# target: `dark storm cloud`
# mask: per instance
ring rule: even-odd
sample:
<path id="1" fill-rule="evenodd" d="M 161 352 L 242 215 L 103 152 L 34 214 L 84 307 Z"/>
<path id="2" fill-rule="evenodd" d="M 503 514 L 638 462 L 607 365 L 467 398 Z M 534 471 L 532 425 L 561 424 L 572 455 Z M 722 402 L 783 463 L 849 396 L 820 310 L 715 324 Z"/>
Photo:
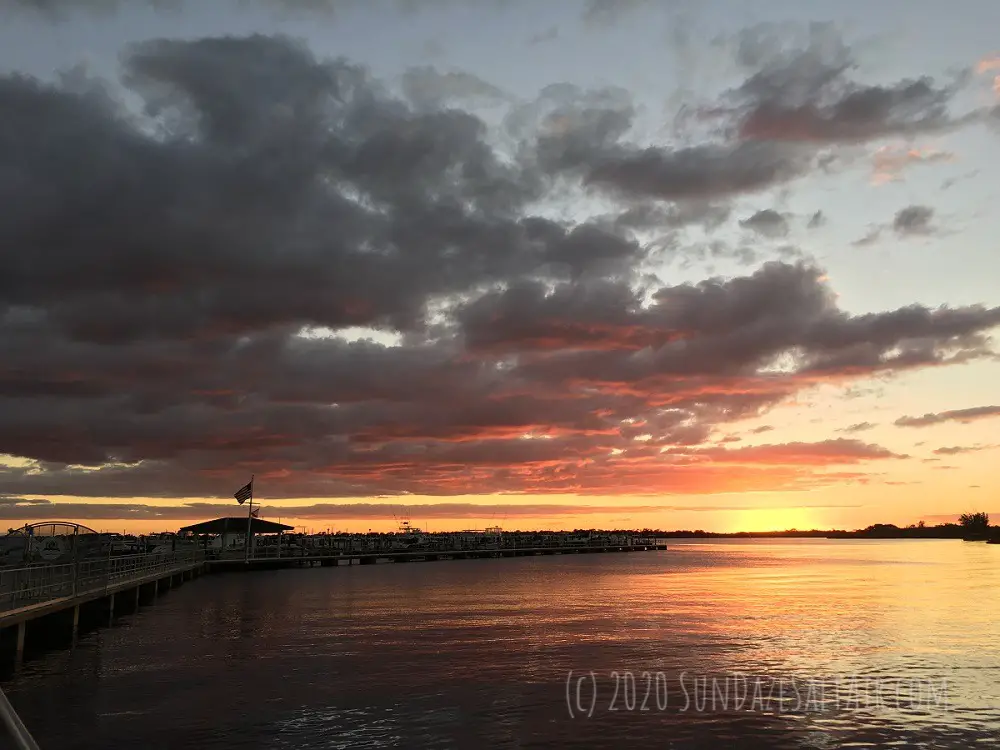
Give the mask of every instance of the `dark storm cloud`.
<path id="1" fill-rule="evenodd" d="M 772 209 L 766 209 L 757 212 L 745 219 L 740 221 L 740 226 L 769 238 L 778 238 L 786 236 L 789 230 L 788 220 L 784 215 Z"/>
<path id="2" fill-rule="evenodd" d="M 820 144 L 857 143 L 889 137 L 943 131 L 967 122 L 969 118 L 952 116 L 950 107 L 964 80 L 940 84 L 926 76 L 880 84 L 864 84 L 851 78 L 857 66 L 851 51 L 831 25 L 812 24 L 805 39 L 789 41 L 776 27 L 758 27 L 742 34 L 736 57 L 755 71 L 729 95 L 734 106 L 721 108 L 722 112 L 736 117 L 736 130 L 742 139 Z"/>
<path id="3" fill-rule="evenodd" d="M 934 209 L 927 206 L 913 205 L 900 210 L 895 215 L 892 226 L 896 233 L 903 236 L 924 235 L 932 233 L 933 229 L 932 223 L 934 215 Z"/>
<path id="4" fill-rule="evenodd" d="M 969 423 L 973 421 L 1000 416 L 1000 406 L 982 406 L 956 410 L 952 410 L 936 413 L 927 413 L 922 416 L 904 416 L 895 421 L 896 426 L 917 427 L 925 427 L 952 421 L 963 423 Z"/>
<path id="5" fill-rule="evenodd" d="M 322 471 L 293 468 L 294 478 L 288 478 L 289 464 L 274 462 L 258 480 L 268 485 L 261 502 L 286 498 L 353 497 L 419 495 L 450 496 L 512 492 L 532 494 L 571 494 L 584 496 L 685 494 L 698 495 L 730 492 L 802 490 L 834 484 L 865 481 L 865 472 L 832 471 L 816 472 L 808 466 L 753 466 L 696 462 L 678 457 L 672 461 L 648 453 L 631 456 L 595 457 L 580 461 L 554 460 L 542 465 L 500 466 L 409 462 L 403 453 L 392 463 L 339 462 L 324 467 Z M 179 465 L 152 462 L 132 468 L 112 467 L 96 471 L 57 466 L 45 467 L 44 472 L 0 468 L 0 485 L 11 493 L 93 497 L 229 497 L 250 465 L 260 470 L 262 462 L 244 459 L 235 466 L 220 467 L 199 476 L 191 466 L 184 466 L 184 475 L 178 474 Z"/>
<path id="6" fill-rule="evenodd" d="M 937 346 L 979 349 L 983 342 L 964 337 L 1000 324 L 1000 308 L 928 309 L 917 305 L 886 313 L 852 316 L 838 310 L 833 294 L 821 278 L 823 273 L 812 265 L 769 262 L 751 276 L 661 288 L 653 293 L 653 305 L 640 306 L 634 290 L 615 281 L 598 286 L 558 285 L 551 290 L 536 283 L 485 296 L 457 312 L 472 347 L 505 345 L 515 350 L 544 342 L 546 346 L 597 350 L 657 347 L 627 359 L 600 353 L 570 360 L 577 364 L 604 361 L 624 373 L 677 371 L 727 373 L 753 365 L 759 367 L 786 351 L 797 350 L 797 371 L 834 367 L 832 357 L 842 357 L 844 366 L 875 368 L 903 362 L 897 358 L 921 353 L 929 363 L 938 359 Z M 937 342 L 928 350 L 922 349 L 929 340 Z"/>
<path id="7" fill-rule="evenodd" d="M 517 153 L 497 153 L 485 122 L 461 107 L 463 98 L 482 94 L 479 81 L 417 71 L 405 99 L 395 96 L 367 70 L 344 60 L 322 60 L 286 38 L 257 37 L 145 42 L 124 55 L 124 81 L 143 112 L 125 110 L 111 85 L 72 76 L 55 85 L 11 74 L 0 82 L 0 351 L 0 452 L 24 459 L 0 465 L 0 491 L 17 497 L 226 497 L 253 472 L 271 499 L 513 493 L 593 495 L 781 491 L 865 480 L 864 471 L 815 471 L 815 467 L 894 457 L 859 445 L 819 443 L 718 454 L 698 452 L 740 420 L 758 417 L 807 387 L 986 356 L 1000 309 L 911 307 L 860 316 L 841 311 L 820 270 L 807 264 L 770 263 L 744 276 L 668 286 L 643 274 L 653 251 L 636 239 L 643 231 L 717 225 L 730 210 L 717 199 L 777 184 L 803 172 L 812 156 L 795 147 L 759 142 L 642 150 L 624 143 L 632 124 L 632 102 L 618 89 L 584 92 L 566 84 L 546 88 L 536 103 L 515 107 L 503 125 Z M 608 219 L 557 221 L 532 210 L 574 179 L 630 198 Z M 348 341 L 330 331 L 363 326 L 378 340 Z"/>
<path id="8" fill-rule="evenodd" d="M 605 188 L 629 197 L 676 201 L 691 200 L 709 200 L 756 192 L 788 182 L 806 173 L 812 164 L 809 155 L 798 150 L 774 144 L 745 142 L 740 144 L 712 143 L 677 149 L 651 147 L 644 149 L 611 149 L 591 157 L 584 176 L 585 184 Z"/>
<path id="9" fill-rule="evenodd" d="M 690 202 L 666 206 L 659 204 L 641 204 L 629 207 L 613 219 L 615 225 L 621 228 L 642 231 L 672 229 L 678 229 L 694 226 L 700 226 L 708 230 L 715 229 L 726 221 L 731 213 L 731 208 L 723 204 Z"/>
<path id="10" fill-rule="evenodd" d="M 321 62 L 293 42 L 272 37 L 149 43 L 136 47 L 127 59 L 128 81 L 169 132 L 157 137 L 137 128 L 98 90 L 78 92 L 16 77 L 0 78 L 0 107 L 13 114 L 0 123 L 0 146 L 8 166 L 0 191 L 9 210 L 0 221 L 1 258 L 8 269 L 0 281 L 0 300 L 10 307 L 48 306 L 48 321 L 78 337 L 110 341 L 156 336 L 172 338 L 303 323 L 334 326 L 375 324 L 408 329 L 420 324 L 426 299 L 525 274 L 579 275 L 593 265 L 626 269 L 642 250 L 586 224 L 570 228 L 523 213 L 524 203 L 537 195 L 538 185 L 528 175 L 502 163 L 484 141 L 485 128 L 477 118 L 459 110 L 416 112 L 381 92 L 365 71 L 341 61 Z"/>
<path id="11" fill-rule="evenodd" d="M 702 206 L 735 196 L 755 192 L 786 183 L 805 174 L 813 167 L 815 160 L 812 150 L 786 144 L 710 140 L 690 145 L 639 147 L 626 139 L 633 125 L 635 109 L 628 94 L 611 88 L 590 93 L 568 85 L 545 88 L 537 101 L 516 110 L 509 121 L 519 134 L 529 132 L 537 136 L 535 157 L 540 168 L 550 174 L 579 178 L 584 185 L 635 201 L 652 200 L 695 203 Z"/>

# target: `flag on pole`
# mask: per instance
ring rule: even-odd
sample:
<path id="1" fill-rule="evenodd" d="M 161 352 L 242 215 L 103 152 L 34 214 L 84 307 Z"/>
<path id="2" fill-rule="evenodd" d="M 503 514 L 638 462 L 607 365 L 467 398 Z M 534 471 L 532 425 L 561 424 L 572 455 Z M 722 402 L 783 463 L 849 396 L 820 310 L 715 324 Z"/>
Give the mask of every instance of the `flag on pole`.
<path id="1" fill-rule="evenodd" d="M 251 481 L 235 492 L 234 496 L 241 506 L 247 499 L 252 497 L 252 487 L 253 481 Z"/>
<path id="2" fill-rule="evenodd" d="M 250 512 L 250 516 L 253 518 L 259 518 L 260 509 L 260 505 Z"/>

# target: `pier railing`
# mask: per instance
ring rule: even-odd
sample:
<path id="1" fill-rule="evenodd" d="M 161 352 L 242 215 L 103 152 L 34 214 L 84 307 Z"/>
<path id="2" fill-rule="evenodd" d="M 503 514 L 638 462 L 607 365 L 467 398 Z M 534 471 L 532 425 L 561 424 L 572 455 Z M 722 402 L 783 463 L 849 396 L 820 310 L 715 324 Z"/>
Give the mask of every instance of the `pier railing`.
<path id="1" fill-rule="evenodd" d="M 60 598 L 100 592 L 119 585 L 171 572 L 194 564 L 204 559 L 203 551 L 186 550 L 156 554 L 133 555 L 86 559 L 71 563 L 48 565 L 38 565 L 9 569 L 0 569 L 0 612 L 7 611 Z"/>

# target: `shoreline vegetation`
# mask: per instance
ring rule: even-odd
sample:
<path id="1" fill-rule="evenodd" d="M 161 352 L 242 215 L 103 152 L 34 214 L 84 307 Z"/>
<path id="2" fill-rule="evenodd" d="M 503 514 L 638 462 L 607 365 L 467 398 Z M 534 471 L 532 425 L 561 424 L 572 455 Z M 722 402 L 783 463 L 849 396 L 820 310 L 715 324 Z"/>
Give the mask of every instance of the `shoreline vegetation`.
<path id="1" fill-rule="evenodd" d="M 971 513 L 960 516 L 958 523 L 947 523 L 930 526 L 922 522 L 902 527 L 894 524 L 874 524 L 862 529 L 850 530 L 834 529 L 822 530 L 818 529 L 806 530 L 792 529 L 780 531 L 740 532 L 712 532 L 701 530 L 676 530 L 672 531 L 646 530 L 640 532 L 667 538 L 816 538 L 843 539 L 961 539 L 967 541 L 986 541 L 1000 544 L 1000 527 L 990 526 L 988 513 Z"/>

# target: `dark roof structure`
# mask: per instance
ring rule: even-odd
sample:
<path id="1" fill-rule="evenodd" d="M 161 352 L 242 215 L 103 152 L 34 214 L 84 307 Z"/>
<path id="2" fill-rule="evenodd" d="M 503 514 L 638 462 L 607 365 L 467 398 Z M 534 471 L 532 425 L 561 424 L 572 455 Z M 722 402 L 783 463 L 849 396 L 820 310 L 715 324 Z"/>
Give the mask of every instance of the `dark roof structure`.
<path id="1" fill-rule="evenodd" d="M 199 534 L 246 533 L 249 520 L 245 517 L 224 517 L 180 528 L 180 532 L 190 532 Z M 293 530 L 293 526 L 255 518 L 251 522 L 250 529 L 252 533 L 259 534 L 275 533 Z"/>

